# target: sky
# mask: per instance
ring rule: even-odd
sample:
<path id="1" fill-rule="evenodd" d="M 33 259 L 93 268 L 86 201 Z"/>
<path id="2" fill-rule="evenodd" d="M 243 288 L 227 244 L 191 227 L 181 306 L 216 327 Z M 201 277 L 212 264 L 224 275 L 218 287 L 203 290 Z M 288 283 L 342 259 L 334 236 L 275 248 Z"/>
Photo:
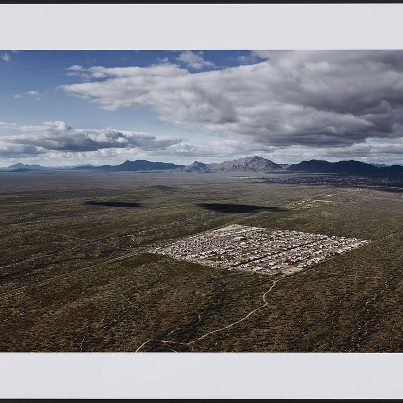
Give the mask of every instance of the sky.
<path id="1" fill-rule="evenodd" d="M 185 164 L 195 161 L 216 162 L 254 155 L 258 155 L 279 163 L 294 163 L 311 159 L 334 161 L 351 159 L 380 164 L 403 164 L 403 51 L 208 51 L 194 50 L 160 51 L 27 51 L 0 50 L 0 166 L 8 166 L 19 162 L 55 166 L 118 164 L 126 160 L 144 159 Z"/>

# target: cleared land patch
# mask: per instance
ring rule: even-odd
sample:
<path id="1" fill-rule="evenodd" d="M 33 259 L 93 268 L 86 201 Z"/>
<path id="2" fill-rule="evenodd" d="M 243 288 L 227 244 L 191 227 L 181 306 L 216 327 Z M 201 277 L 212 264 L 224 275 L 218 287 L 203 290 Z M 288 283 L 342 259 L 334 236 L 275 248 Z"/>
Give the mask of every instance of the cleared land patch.
<path id="1" fill-rule="evenodd" d="M 336 255 L 342 254 L 364 245 L 369 241 L 355 238 L 349 238 L 307 233 L 298 231 L 278 230 L 271 232 L 264 228 L 253 227 L 235 224 L 218 229 L 207 231 L 175 242 L 167 246 L 154 248 L 151 252 L 169 256 L 179 260 L 184 260 L 208 266 L 249 271 L 272 275 L 277 273 L 290 274 L 315 265 Z"/>

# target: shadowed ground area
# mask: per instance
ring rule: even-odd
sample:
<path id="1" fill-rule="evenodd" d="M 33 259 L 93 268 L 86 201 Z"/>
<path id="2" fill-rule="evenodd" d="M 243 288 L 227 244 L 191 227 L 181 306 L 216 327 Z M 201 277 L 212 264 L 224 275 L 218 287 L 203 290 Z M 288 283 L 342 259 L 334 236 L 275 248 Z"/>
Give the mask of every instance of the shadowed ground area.
<path id="1" fill-rule="evenodd" d="M 277 207 L 271 207 L 255 205 L 243 204 L 216 203 L 200 203 L 196 206 L 209 210 L 222 213 L 249 213 L 259 211 L 271 211 L 275 212 L 288 211 Z"/>
<path id="2" fill-rule="evenodd" d="M 89 201 L 85 201 L 84 204 L 87 205 L 98 206 L 113 207 L 117 207 L 132 208 L 141 207 L 141 203 L 131 202 L 110 201 L 101 201 L 91 200 Z"/>

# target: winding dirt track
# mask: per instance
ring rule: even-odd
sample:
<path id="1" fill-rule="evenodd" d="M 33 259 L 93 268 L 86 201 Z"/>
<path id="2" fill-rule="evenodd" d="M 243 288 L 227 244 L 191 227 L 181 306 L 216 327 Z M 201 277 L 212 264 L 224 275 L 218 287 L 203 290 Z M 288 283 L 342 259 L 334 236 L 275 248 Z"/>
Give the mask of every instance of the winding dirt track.
<path id="1" fill-rule="evenodd" d="M 144 342 L 137 348 L 135 352 L 139 352 L 142 348 L 144 346 L 151 341 L 152 341 L 154 340 L 150 339 Z"/>
<path id="2" fill-rule="evenodd" d="M 277 282 L 281 280 L 283 277 L 280 278 L 276 280 L 274 280 L 270 288 L 263 294 L 262 298 L 264 303 L 258 307 L 249 312 L 249 313 L 240 319 L 225 326 L 215 330 L 211 331 L 192 341 L 188 343 L 186 343 L 190 345 L 211 335 L 230 328 L 246 320 L 252 315 L 259 310 L 267 306 L 268 304 L 267 300 L 266 299 L 267 294 L 269 294 L 275 286 Z"/>
<path id="3" fill-rule="evenodd" d="M 142 343 L 134 352 L 139 352 L 146 344 L 152 341 L 161 343 L 166 344 L 174 344 L 191 345 L 211 335 L 222 331 L 230 328 L 248 319 L 252 315 L 259 310 L 266 307 L 268 305 L 268 301 L 266 300 L 266 296 L 270 293 L 278 282 L 282 280 L 286 276 L 284 276 L 272 281 L 272 284 L 268 290 L 264 292 L 262 296 L 263 304 L 254 309 L 244 316 L 236 321 L 231 323 L 227 325 L 204 334 L 196 339 L 186 343 L 179 343 L 172 340 L 157 340 L 149 339 Z"/>

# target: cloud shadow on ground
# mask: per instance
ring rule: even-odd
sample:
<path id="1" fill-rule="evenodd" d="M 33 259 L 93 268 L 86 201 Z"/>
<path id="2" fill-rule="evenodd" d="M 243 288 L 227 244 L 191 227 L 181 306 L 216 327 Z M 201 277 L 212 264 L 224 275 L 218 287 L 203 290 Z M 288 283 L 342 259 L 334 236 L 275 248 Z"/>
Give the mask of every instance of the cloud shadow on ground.
<path id="1" fill-rule="evenodd" d="M 198 203 L 197 206 L 205 209 L 217 212 L 224 213 L 248 213 L 262 211 L 266 211 L 279 212 L 286 211 L 288 210 L 276 207 L 263 206 L 244 204 L 219 203 L 218 203 Z"/>

